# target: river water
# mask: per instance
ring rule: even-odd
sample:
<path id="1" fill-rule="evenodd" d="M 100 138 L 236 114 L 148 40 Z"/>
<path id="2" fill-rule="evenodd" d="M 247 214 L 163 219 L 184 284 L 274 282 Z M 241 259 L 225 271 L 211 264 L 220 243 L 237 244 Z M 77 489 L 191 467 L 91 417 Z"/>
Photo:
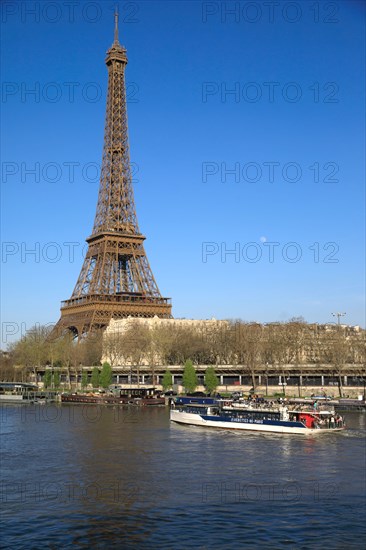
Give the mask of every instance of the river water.
<path id="1" fill-rule="evenodd" d="M 360 549 L 365 547 L 365 449 L 366 415 L 362 413 L 345 413 L 348 430 L 342 433 L 324 434 L 320 437 L 305 436 L 246 434 L 228 431 L 170 425 L 168 408 L 129 409 L 76 405 L 3 405 L 1 409 L 1 490 L 2 508 L 0 543 L 2 548 L 99 548 L 162 548 L 229 549 L 233 548 Z"/>

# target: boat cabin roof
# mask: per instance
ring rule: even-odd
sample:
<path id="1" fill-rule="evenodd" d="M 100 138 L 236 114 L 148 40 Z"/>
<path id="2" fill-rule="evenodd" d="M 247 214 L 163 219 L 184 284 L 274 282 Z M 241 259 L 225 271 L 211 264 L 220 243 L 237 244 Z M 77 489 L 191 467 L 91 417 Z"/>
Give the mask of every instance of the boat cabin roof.
<path id="1" fill-rule="evenodd" d="M 206 408 L 210 407 L 211 408 L 216 406 L 213 404 L 195 403 L 184 403 L 184 406 L 188 407 L 197 408 Z M 216 407 L 217 409 L 217 406 Z"/>
<path id="2" fill-rule="evenodd" d="M 289 411 L 290 414 L 294 414 L 315 416 L 331 416 L 335 414 L 335 412 L 326 410 L 324 411 L 316 411 L 318 410 L 310 411 L 301 411 L 298 410 L 294 411 Z"/>
<path id="3" fill-rule="evenodd" d="M 34 391 L 38 390 L 38 386 L 34 384 L 29 383 L 11 382 L 0 382 L 0 391 L 15 390 L 34 390 Z"/>

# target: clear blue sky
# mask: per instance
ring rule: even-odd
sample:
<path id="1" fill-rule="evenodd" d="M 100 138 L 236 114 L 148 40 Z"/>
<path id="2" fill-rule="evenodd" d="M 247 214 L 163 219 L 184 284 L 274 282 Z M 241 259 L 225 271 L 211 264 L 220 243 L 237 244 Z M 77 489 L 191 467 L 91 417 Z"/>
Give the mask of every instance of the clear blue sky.
<path id="1" fill-rule="evenodd" d="M 170 2 L 148 1 L 120 3 L 120 40 L 127 48 L 128 105 L 131 157 L 136 166 L 135 201 L 141 230 L 147 237 L 145 249 L 162 294 L 172 298 L 174 317 L 205 318 L 235 318 L 267 322 L 303 315 L 308 322 L 334 322 L 331 312 L 347 312 L 346 323 L 364 325 L 364 276 L 365 60 L 365 2 L 349 0 L 336 2 L 280 2 L 279 6 L 262 2 Z M 104 57 L 113 40 L 113 2 L 77 2 L 72 6 L 51 2 L 3 2 L 2 7 L 2 294 L 2 347 L 36 323 L 57 322 L 61 300 L 70 298 L 82 264 L 85 238 L 91 234 L 99 186 L 94 164 L 101 163 L 107 81 Z"/>

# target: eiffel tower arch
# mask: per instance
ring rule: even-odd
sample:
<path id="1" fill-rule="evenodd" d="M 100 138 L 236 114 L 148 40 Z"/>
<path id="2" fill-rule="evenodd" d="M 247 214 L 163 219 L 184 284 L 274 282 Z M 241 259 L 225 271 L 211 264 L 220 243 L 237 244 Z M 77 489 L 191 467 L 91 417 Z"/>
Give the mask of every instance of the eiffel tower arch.
<path id="1" fill-rule="evenodd" d="M 140 233 L 135 208 L 129 150 L 125 71 L 128 60 L 126 49 L 119 43 L 118 32 L 118 13 L 115 13 L 114 41 L 106 56 L 106 63 L 108 71 L 108 86 L 103 154 L 98 200 L 94 224 L 91 236 L 86 239 L 88 250 L 71 298 L 61 303 L 61 317 L 50 336 L 56 337 L 68 329 L 80 338 L 88 333 L 107 326 L 110 320 L 128 317 L 154 317 L 171 318 L 171 299 L 162 297 L 149 264 L 144 248 L 145 237 Z"/>

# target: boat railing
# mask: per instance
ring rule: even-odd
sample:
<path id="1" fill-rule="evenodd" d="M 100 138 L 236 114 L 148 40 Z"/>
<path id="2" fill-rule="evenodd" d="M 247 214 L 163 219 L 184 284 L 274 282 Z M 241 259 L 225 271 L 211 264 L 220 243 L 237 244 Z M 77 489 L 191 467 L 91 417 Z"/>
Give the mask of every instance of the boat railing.
<path id="1" fill-rule="evenodd" d="M 345 426 L 343 419 L 339 419 L 338 417 L 333 417 L 331 418 L 321 419 L 318 421 L 316 421 L 317 428 L 322 429 L 337 429 L 344 428 Z"/>

